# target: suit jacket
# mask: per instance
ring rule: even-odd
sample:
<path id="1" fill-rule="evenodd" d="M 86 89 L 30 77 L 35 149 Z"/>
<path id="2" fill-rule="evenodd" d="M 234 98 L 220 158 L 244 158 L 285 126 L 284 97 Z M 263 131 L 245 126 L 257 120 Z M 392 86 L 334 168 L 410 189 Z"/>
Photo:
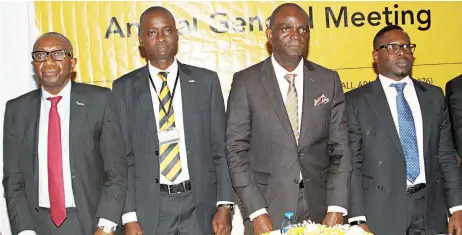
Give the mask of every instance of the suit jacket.
<path id="1" fill-rule="evenodd" d="M 405 234 L 406 230 L 406 193 L 407 181 L 405 161 L 400 141 L 383 88 L 379 79 L 351 91 L 346 94 L 350 128 L 350 137 L 353 156 L 353 171 L 351 179 L 351 204 L 350 217 L 365 216 L 369 227 L 373 233 L 378 235 Z M 449 117 L 442 90 L 436 86 L 413 80 L 414 85 L 421 108 L 423 123 L 423 142 L 426 183 L 426 199 L 425 224 L 427 234 L 436 234 L 447 230 L 447 207 L 462 205 L 462 195 L 454 148 L 452 140 Z M 447 196 L 443 193 L 447 190 Z"/>
<path id="2" fill-rule="evenodd" d="M 337 73 L 308 61 L 304 61 L 303 106 L 298 146 L 285 107 L 270 56 L 265 60 L 235 74 L 228 102 L 228 119 L 226 148 L 228 163 L 233 184 L 242 204 L 245 218 L 258 209 L 266 208 L 275 228 L 279 228 L 286 211 L 296 211 L 298 199 L 300 172 L 303 176 L 308 207 L 311 220 L 322 223 L 328 206 L 340 206 L 348 209 L 348 184 L 351 172 L 351 152 L 348 145 L 348 135 L 347 116 L 341 83 Z M 314 106 L 314 100 L 324 94 L 330 101 L 325 104 Z"/>
<path id="3" fill-rule="evenodd" d="M 115 104 L 108 89 L 85 84 L 73 83 L 71 89 L 69 139 L 70 148 L 69 153 L 72 177 L 72 185 L 79 222 L 83 234 L 93 234 L 97 226 L 98 218 L 104 218 L 116 223 L 119 221 L 127 190 L 127 169 L 125 152 L 123 140 L 118 120 L 115 114 Z M 41 89 L 38 89 L 7 102 L 6 107 L 4 127 L 4 178 L 3 182 L 12 232 L 16 234 L 24 230 L 37 230 L 40 225 L 36 223 L 38 208 L 38 133 L 41 99 Z M 85 106 L 77 105 L 76 102 L 83 103 Z"/>
<path id="4" fill-rule="evenodd" d="M 224 103 L 219 80 L 216 73 L 205 69 L 178 63 L 183 109 L 183 115 L 188 167 L 192 189 L 192 193 L 196 204 L 195 211 L 202 234 L 212 234 L 212 220 L 216 212 L 217 201 L 234 201 L 234 191 L 232 187 L 224 151 L 225 127 L 225 118 Z M 159 207 L 157 203 L 160 197 L 159 143 L 156 126 L 158 122 L 155 118 L 150 90 L 148 65 L 129 73 L 116 80 L 113 85 L 113 91 L 122 103 L 122 122 L 125 127 L 125 135 L 128 140 L 131 151 L 129 155 L 129 189 L 123 213 L 135 212 L 144 234 L 156 234 L 159 212 Z M 193 79 L 196 82 L 188 82 Z"/>
<path id="5" fill-rule="evenodd" d="M 452 127 L 452 131 L 454 142 L 455 147 L 459 157 L 459 164 L 460 162 L 460 156 L 462 156 L 462 74 L 457 77 L 449 81 L 446 85 L 446 93 L 449 115 L 451 121 Z"/>

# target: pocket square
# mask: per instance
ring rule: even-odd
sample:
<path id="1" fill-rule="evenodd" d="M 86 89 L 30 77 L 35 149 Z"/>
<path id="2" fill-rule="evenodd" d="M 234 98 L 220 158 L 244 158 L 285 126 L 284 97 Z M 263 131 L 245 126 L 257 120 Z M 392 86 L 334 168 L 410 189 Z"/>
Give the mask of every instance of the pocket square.
<path id="1" fill-rule="evenodd" d="M 328 103 L 330 101 L 329 98 L 327 98 L 323 93 L 319 98 L 315 99 L 314 100 L 314 105 L 315 107 L 321 105 Z"/>

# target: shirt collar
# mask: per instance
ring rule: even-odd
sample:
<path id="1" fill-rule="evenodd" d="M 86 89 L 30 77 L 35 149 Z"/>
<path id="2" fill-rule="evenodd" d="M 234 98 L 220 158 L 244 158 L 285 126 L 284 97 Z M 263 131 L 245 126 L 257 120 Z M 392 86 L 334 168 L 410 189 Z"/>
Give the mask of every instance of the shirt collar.
<path id="1" fill-rule="evenodd" d="M 67 99 L 69 98 L 71 94 L 71 90 L 72 82 L 69 80 L 65 87 L 56 95 L 53 95 L 48 92 L 42 87 L 41 88 L 42 96 L 42 100 L 47 100 L 47 98 L 59 96 L 62 96 L 62 99 Z"/>
<path id="2" fill-rule="evenodd" d="M 379 79 L 381 83 L 384 90 L 391 87 L 390 86 L 391 84 L 400 83 L 404 83 L 408 84 L 405 86 L 413 87 L 414 84 L 409 76 L 407 76 L 400 81 L 396 81 L 387 77 L 386 77 L 381 74 L 379 74 Z"/>
<path id="3" fill-rule="evenodd" d="M 272 53 L 271 58 L 272 64 L 274 68 L 276 76 L 276 77 L 281 78 L 282 78 L 287 74 L 297 74 L 297 77 L 303 77 L 303 64 L 304 60 L 302 58 L 296 68 L 291 72 L 288 71 L 279 64 L 275 59 L 273 54 Z"/>
<path id="4" fill-rule="evenodd" d="M 168 72 L 167 80 L 170 77 L 176 77 L 176 76 L 178 72 L 178 62 L 176 58 L 175 58 L 173 62 L 166 70 L 162 70 L 150 64 L 152 63 L 148 62 L 149 73 L 150 73 L 153 80 L 153 82 L 162 82 L 158 79 L 154 79 L 157 78 L 157 74 L 160 72 Z"/>

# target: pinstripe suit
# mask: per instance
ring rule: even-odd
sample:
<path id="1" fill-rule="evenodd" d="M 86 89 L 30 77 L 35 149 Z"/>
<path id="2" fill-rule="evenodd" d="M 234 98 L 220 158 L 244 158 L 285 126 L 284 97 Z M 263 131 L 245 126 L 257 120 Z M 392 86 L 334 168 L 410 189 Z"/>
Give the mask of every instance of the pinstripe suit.
<path id="1" fill-rule="evenodd" d="M 279 228 L 286 211 L 296 211 L 298 202 L 300 171 L 304 180 L 307 210 L 301 213 L 315 222 L 322 222 L 328 206 L 338 206 L 348 209 L 348 181 L 351 171 L 351 154 L 348 144 L 348 130 L 343 91 L 337 73 L 310 62 L 304 60 L 303 73 L 303 102 L 300 134 L 298 146 L 285 108 L 271 59 L 269 58 L 264 61 L 235 74 L 228 102 L 227 154 L 228 163 L 233 184 L 242 203 L 245 217 L 262 208 L 266 208 L 275 228 Z M 313 101 L 322 95 L 331 100 L 324 104 L 315 106 Z"/>
<path id="2" fill-rule="evenodd" d="M 226 160 L 224 154 L 225 118 L 224 103 L 217 74 L 208 70 L 178 63 L 183 107 L 183 117 L 188 166 L 192 189 L 192 193 L 195 203 L 195 215 L 198 221 L 200 230 L 204 234 L 212 234 L 212 219 L 215 214 L 217 201 L 234 201 L 234 196 Z M 121 119 L 124 134 L 131 152 L 129 156 L 129 188 L 125 206 L 124 213 L 136 211 L 139 222 L 145 234 L 156 234 L 160 213 L 159 201 L 161 196 L 159 182 L 159 143 L 154 113 L 151 94 L 149 90 L 148 66 L 145 66 L 121 77 L 114 82 L 113 89 L 115 96 L 121 98 Z"/>

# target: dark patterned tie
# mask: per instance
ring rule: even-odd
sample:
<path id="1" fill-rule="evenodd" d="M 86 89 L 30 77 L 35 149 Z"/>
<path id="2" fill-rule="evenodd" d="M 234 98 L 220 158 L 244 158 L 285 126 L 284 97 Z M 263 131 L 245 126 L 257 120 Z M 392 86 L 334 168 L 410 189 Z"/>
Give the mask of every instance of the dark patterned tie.
<path id="1" fill-rule="evenodd" d="M 415 125 L 413 116 L 409 105 L 404 96 L 403 90 L 407 83 L 397 83 L 395 84 L 391 84 L 390 87 L 394 87 L 397 92 L 396 100 L 398 117 L 399 131 L 400 140 L 405 158 L 406 162 L 406 166 L 407 176 L 408 180 L 412 183 L 414 182 L 420 173 L 419 159 L 419 155 L 417 141 Z"/>

